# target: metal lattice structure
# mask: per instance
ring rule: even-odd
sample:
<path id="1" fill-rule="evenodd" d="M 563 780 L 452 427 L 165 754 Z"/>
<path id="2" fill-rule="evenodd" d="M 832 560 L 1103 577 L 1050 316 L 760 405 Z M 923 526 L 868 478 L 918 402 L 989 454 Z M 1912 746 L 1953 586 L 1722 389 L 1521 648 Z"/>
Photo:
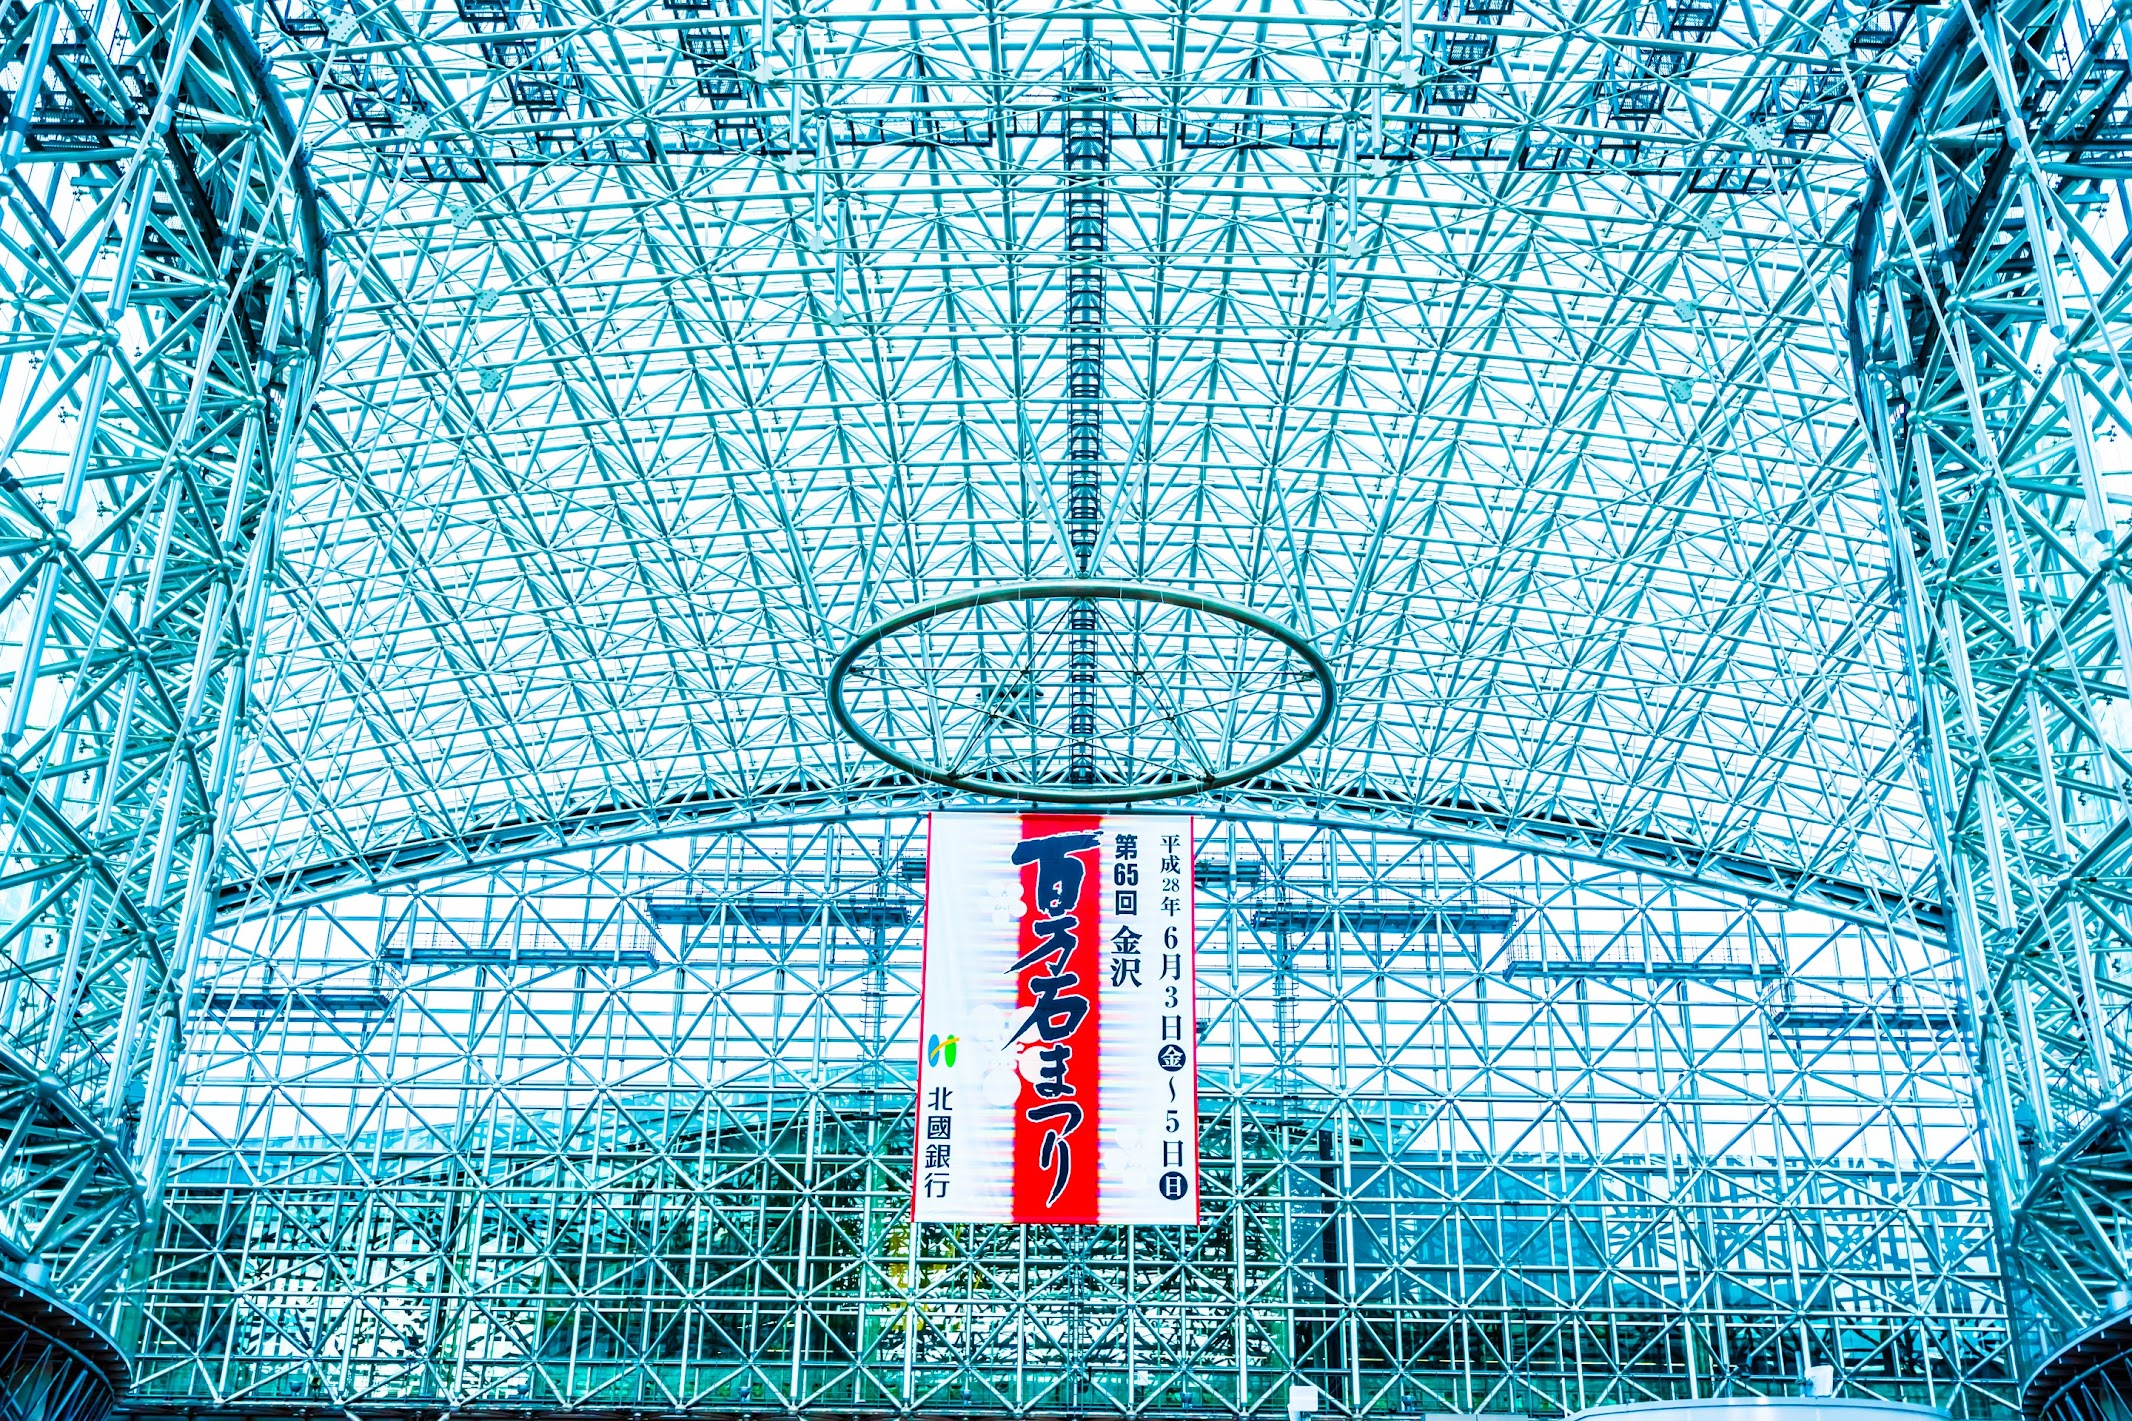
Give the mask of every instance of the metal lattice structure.
<path id="1" fill-rule="evenodd" d="M 889 8 L 864 0 L 264 0 L 252 7 L 16 0 L 0 26 L 8 195 L 6 738 L 4 1106 L 90 1166 L 43 1189 L 91 1225 L 29 1236 L 79 1302 L 106 1298 L 144 1215 L 154 1235 L 129 1292 L 145 1414 L 601 1409 L 1260 1413 L 1307 1380 L 1345 1412 L 1562 1409 L 1643 1396 L 1785 1389 L 1823 1362 L 1853 1391 L 1989 1411 L 2117 1285 L 2118 987 L 2122 641 L 2111 497 L 2124 54 L 2105 10 L 1766 0 L 1140 0 Z M 1335 683 L 1334 715 L 1292 760 L 1181 804 L 1211 823 L 1202 1148 L 1219 1223 L 1194 1233 L 896 1230 L 909 1124 L 910 814 L 972 799 L 868 753 L 830 714 L 831 671 L 869 628 L 940 599 L 1071 577 L 1220 600 L 1307 643 Z M 866 725 L 884 743 L 950 747 L 1007 724 L 1047 782 L 1093 791 L 1129 782 L 1118 728 L 1166 724 L 1164 793 L 1294 741 L 1296 696 L 1210 691 L 1189 727 L 1162 697 L 1197 633 L 1120 643 L 1105 609 L 1075 593 L 1041 662 L 920 637 Z M 2021 1282 L 2010 1351 L 1999 1261 Z"/>
<path id="2" fill-rule="evenodd" d="M 1133 5 L 1101 18 L 1039 4 L 937 14 L 660 2 L 626 12 L 475 0 L 427 16 L 290 0 L 263 43 L 307 130 L 350 285 L 282 537 L 289 577 L 259 692 L 271 726 L 246 777 L 230 912 L 605 841 L 932 799 L 835 731 L 825 701 L 830 666 L 862 628 L 938 595 L 1077 572 L 1090 459 L 1101 460 L 1089 573 L 1224 597 L 1308 636 L 1341 677 L 1341 722 L 1304 757 L 1219 802 L 1252 813 L 1314 812 L 1654 869 L 1891 923 L 1940 912 L 1909 757 L 1899 625 L 1883 594 L 1881 517 L 1853 420 L 1833 286 L 1847 254 L 1836 208 L 1857 185 L 1858 94 L 1879 95 L 1916 43 L 1907 11 L 1745 4 L 1508 12 L 1293 2 L 1253 21 L 1187 4 Z M 1281 743 L 1246 717 L 1230 730 L 1240 745 Z"/>
<path id="3" fill-rule="evenodd" d="M 2123 1307 L 2132 1261 L 2123 1246 L 2129 1198 L 2122 1177 L 2128 1057 L 2125 892 L 2132 870 L 2126 795 L 2132 618 L 2123 569 L 2128 477 L 2124 189 L 2115 180 L 2132 147 L 2122 26 L 2075 6 L 2043 4 L 1958 12 L 1943 25 L 1910 99 L 1890 123 L 1858 232 L 1851 327 L 1864 404 L 1880 455 L 1928 746 L 1935 825 L 1945 851 L 1957 943 L 1970 960 L 1985 1090 L 1980 1098 L 2004 1190 L 2001 1209 L 2027 1367 L 2043 1367 L 2031 1407 L 2067 1382 L 2083 1333 Z"/>
<path id="4" fill-rule="evenodd" d="M 175 1072 L 184 979 L 209 921 L 264 612 L 268 554 L 323 333 L 322 240 L 295 133 L 245 24 L 227 5 L 100 5 L 91 13 L 54 0 L 0 13 L 0 77 L 7 113 L 0 141 L 0 391 L 0 706 L 0 1310 L 10 1415 L 90 1418 L 109 1406 L 126 1366 L 98 1334 L 134 1261 L 160 1130 Z"/>
<path id="5" fill-rule="evenodd" d="M 1200 848 L 1202 1228 L 1060 1229 L 909 1224 L 923 821 L 906 819 L 709 837 L 318 907 L 233 933 L 211 983 L 145 1302 L 136 1416 L 574 1409 L 583 1412 L 1279 1413 L 1291 1382 L 1316 1383 L 1341 1412 L 1547 1411 L 1654 1396 L 1789 1391 L 1807 1364 L 1834 1364 L 1850 1391 L 1989 1413 L 2012 1383 L 1950 962 L 1889 934 L 1596 869 L 1299 825 L 1211 827 Z"/>

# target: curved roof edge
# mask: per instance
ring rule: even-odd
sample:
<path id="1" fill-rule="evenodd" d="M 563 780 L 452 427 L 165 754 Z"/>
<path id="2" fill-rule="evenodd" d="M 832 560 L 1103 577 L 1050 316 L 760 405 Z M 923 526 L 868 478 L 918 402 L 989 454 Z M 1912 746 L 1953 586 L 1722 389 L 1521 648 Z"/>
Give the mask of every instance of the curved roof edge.
<path id="1" fill-rule="evenodd" d="M 217 894 L 216 921 L 240 921 L 371 891 L 542 859 L 581 849 L 646 842 L 679 834 L 737 832 L 948 808 L 949 796 L 897 775 L 856 794 L 806 783 L 780 787 L 746 799 L 696 794 L 653 803 L 594 805 L 564 817 L 505 821 L 280 870 L 230 876 Z M 1529 816 L 1470 802 L 1423 804 L 1359 795 L 1329 802 L 1265 791 L 1229 797 L 1226 806 L 1179 800 L 1174 812 L 1233 822 L 1278 820 L 1470 844 L 1552 856 L 1659 877 L 1916 937 L 1941 938 L 1948 922 L 1943 902 L 1933 898 L 1658 835 L 1629 836 L 1567 816 Z"/>

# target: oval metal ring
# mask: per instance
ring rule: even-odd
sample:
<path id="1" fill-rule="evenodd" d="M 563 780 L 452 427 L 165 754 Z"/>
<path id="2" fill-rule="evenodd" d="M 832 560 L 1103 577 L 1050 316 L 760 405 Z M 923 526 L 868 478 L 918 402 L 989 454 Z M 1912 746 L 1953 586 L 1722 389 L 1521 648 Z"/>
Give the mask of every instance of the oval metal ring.
<path id="1" fill-rule="evenodd" d="M 1319 738 L 1330 724 L 1338 699 L 1332 667 L 1308 640 L 1284 624 L 1255 611 L 1204 594 L 1145 584 L 1092 580 L 1051 580 L 1000 585 L 954 594 L 925 602 L 882 620 L 859 635 L 835 660 L 828 686 L 829 709 L 838 726 L 875 757 L 920 779 L 971 793 L 1036 803 L 1105 805 L 1142 802 L 1210 791 L 1246 781 L 1289 761 Z M 1304 660 L 1318 686 L 1318 709 L 1309 724 L 1286 744 L 1247 763 L 1198 778 L 1155 783 L 1086 786 L 984 779 L 927 764 L 887 745 L 858 725 L 844 697 L 852 666 L 871 649 L 898 632 L 945 615 L 1001 603 L 1042 601 L 1132 602 L 1170 606 L 1229 621 L 1278 641 Z"/>

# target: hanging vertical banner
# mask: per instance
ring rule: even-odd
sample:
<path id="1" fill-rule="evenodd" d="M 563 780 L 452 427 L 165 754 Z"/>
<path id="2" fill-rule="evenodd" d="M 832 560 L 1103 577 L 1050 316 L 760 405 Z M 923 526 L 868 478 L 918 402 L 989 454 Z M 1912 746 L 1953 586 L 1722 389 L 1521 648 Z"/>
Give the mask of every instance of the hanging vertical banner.
<path id="1" fill-rule="evenodd" d="M 1198 1212 L 1192 821 L 1188 818 L 1115 814 L 936 814 L 930 821 L 913 1217 L 919 1221 L 1081 1224 L 1195 1224 Z"/>

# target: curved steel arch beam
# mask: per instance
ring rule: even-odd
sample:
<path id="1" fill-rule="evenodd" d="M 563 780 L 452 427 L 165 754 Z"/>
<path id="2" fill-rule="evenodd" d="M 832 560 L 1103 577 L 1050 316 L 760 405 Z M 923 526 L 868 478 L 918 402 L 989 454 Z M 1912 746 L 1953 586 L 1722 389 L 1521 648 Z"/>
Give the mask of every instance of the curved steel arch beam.
<path id="1" fill-rule="evenodd" d="M 263 114 L 287 157 L 289 178 L 296 195 L 300 231 L 304 242 L 306 263 L 311 278 L 310 309 L 306 315 L 306 346 L 315 367 L 323 356 L 326 333 L 325 315 L 327 242 L 323 229 L 320 199 L 310 168 L 308 149 L 301 138 L 280 87 L 261 53 L 250 27 L 230 0 L 210 0 L 216 29 L 227 40 L 243 72 L 250 79 L 262 103 Z"/>
<path id="2" fill-rule="evenodd" d="M 2096 447 L 2099 432 L 2132 416 L 2123 352 L 2132 336 L 2132 267 L 2093 240 L 2129 216 L 2121 158 L 2088 155 L 2104 125 L 2124 122 L 2123 100 L 2090 94 L 2092 75 L 2124 67 L 2124 16 L 2076 27 L 2058 0 L 1952 9 L 1892 117 L 1869 172 L 1852 243 L 1846 330 L 1857 396 L 1877 463 L 1926 755 L 1928 806 L 1976 1028 L 1982 1111 L 2022 1370 L 2050 1369 L 2054 1352 L 2085 1335 L 2132 1273 L 2121 1239 L 2132 1216 L 2123 1131 L 2132 1085 L 2132 754 L 2132 606 L 2126 577 L 2132 534 L 2113 521 Z"/>
<path id="3" fill-rule="evenodd" d="M 227 0 L 136 1 L 103 10 L 100 31 L 68 0 L 38 0 L 37 45 L 15 93 L 0 201 L 11 302 L 5 345 L 39 358 L 11 371 L 19 418 L 0 437 L 0 604 L 15 629 L 0 651 L 0 801 L 13 828 L 0 842 L 0 1233 L 0 1270 L 23 1289 L 96 1325 L 109 1325 L 156 1191 L 162 1105 L 173 1082 L 191 959 L 210 912 L 287 472 L 325 348 L 325 245 L 317 192 L 293 123 L 242 18 Z"/>
<path id="4" fill-rule="evenodd" d="M 645 842 L 682 833 L 740 831 L 768 826 L 819 823 L 885 813 L 916 813 L 947 806 L 990 807 L 979 801 L 959 800 L 905 776 L 886 777 L 860 792 L 803 785 L 742 799 L 695 794 L 656 804 L 594 806 L 566 818 L 503 821 L 458 835 L 428 838 L 284 870 L 229 878 L 218 887 L 214 908 L 218 924 L 246 920 L 380 888 L 404 886 L 588 848 Z M 1627 836 L 1573 819 L 1520 816 L 1472 803 L 1416 804 L 1359 796 L 1341 800 L 1279 794 L 1278 787 L 1259 787 L 1212 807 L 1198 800 L 1178 802 L 1176 811 L 1244 822 L 1278 819 L 1555 855 L 1818 912 L 1835 919 L 1935 940 L 1946 933 L 1944 905 L 1919 895 L 1655 836 Z"/>

